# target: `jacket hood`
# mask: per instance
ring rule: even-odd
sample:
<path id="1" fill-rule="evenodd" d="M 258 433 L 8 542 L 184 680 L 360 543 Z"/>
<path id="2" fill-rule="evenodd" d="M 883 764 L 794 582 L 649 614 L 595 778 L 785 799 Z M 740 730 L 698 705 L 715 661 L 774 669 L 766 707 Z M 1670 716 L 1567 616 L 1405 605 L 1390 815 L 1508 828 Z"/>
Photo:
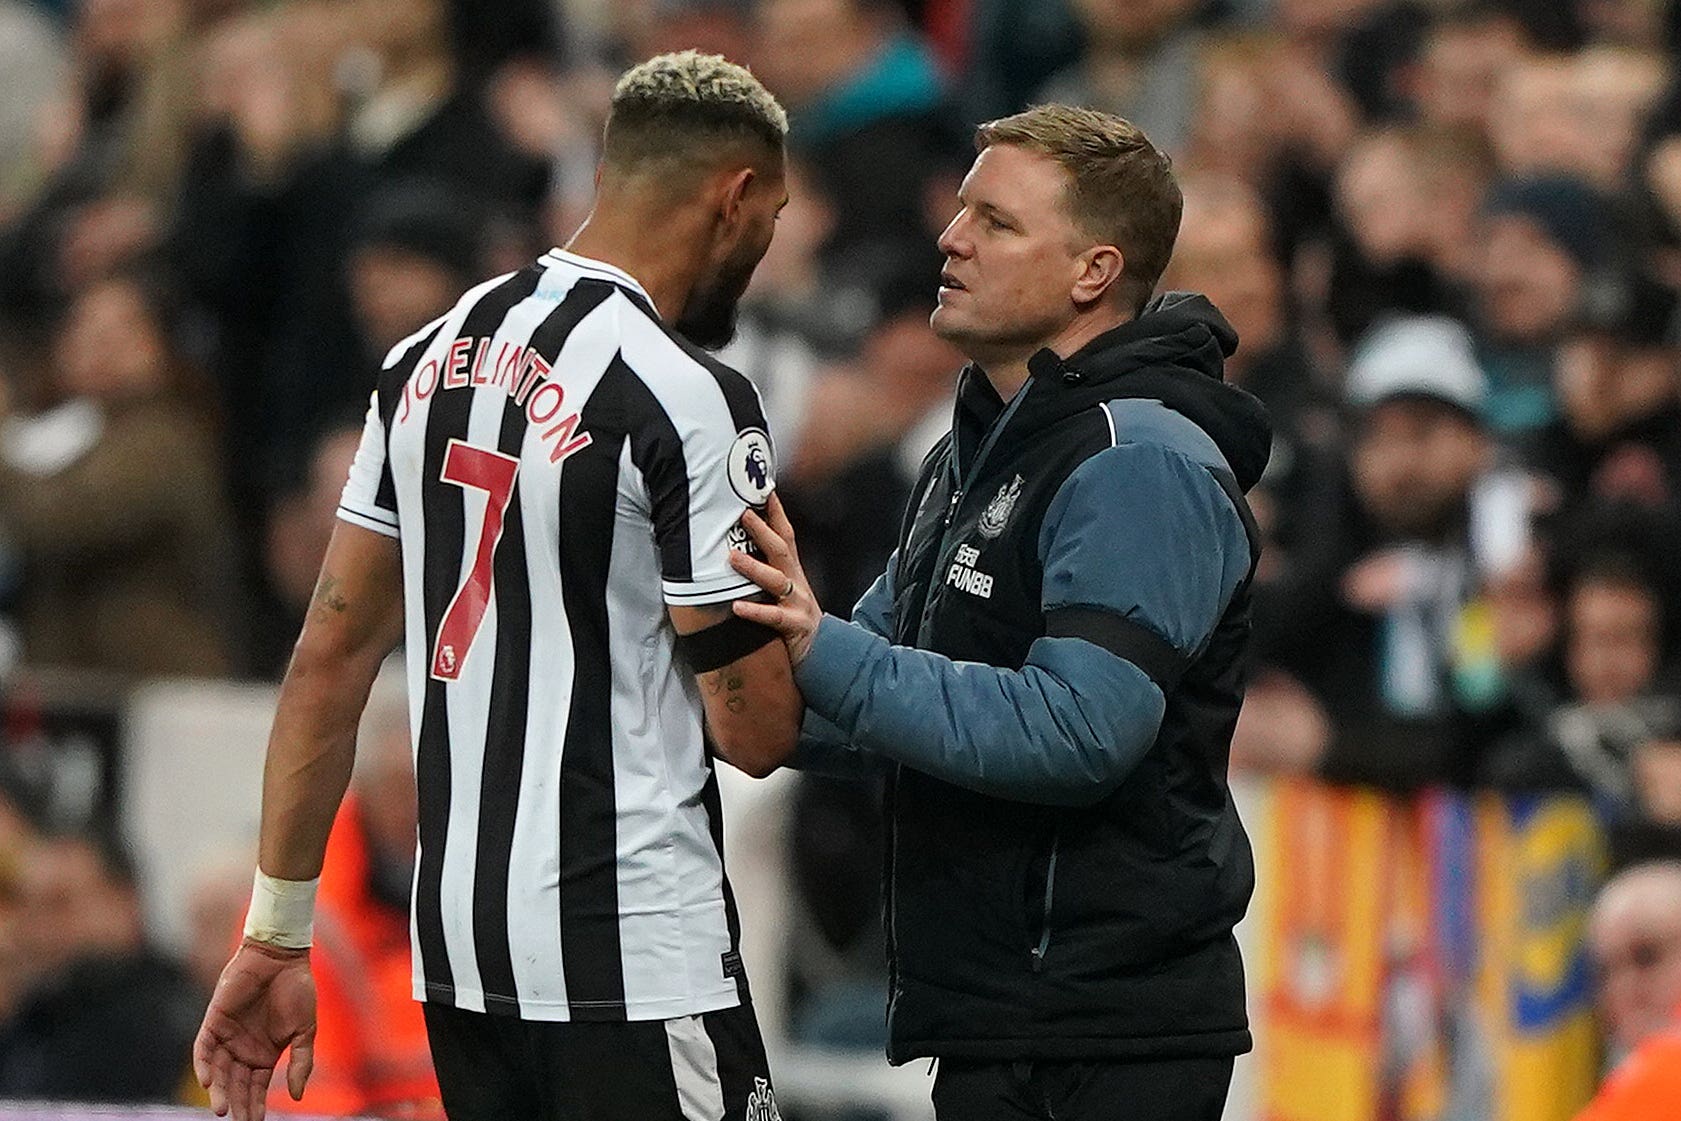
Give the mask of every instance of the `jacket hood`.
<path id="1" fill-rule="evenodd" d="M 1214 440 L 1245 493 L 1260 479 L 1270 456 L 1273 429 L 1265 407 L 1254 396 L 1223 381 L 1224 360 L 1237 350 L 1236 330 L 1204 295 L 1170 291 L 1150 301 L 1135 319 L 1102 334 L 1065 360 L 1046 348 L 1033 357 L 1028 365 L 1035 381 L 1059 387 L 1047 403 L 1057 418 L 1108 400 L 1132 398 L 1156 399 L 1195 423 Z"/>

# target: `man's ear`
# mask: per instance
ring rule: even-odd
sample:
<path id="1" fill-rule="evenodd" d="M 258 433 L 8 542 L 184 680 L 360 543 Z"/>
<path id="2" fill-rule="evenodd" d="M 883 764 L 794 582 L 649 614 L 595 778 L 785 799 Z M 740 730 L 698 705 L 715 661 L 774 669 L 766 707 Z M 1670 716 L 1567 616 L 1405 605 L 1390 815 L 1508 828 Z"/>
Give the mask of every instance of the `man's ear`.
<path id="1" fill-rule="evenodd" d="M 727 175 L 723 180 L 719 211 L 720 222 L 727 229 L 733 229 L 743 220 L 745 199 L 756 177 L 756 172 L 750 167 L 743 167 Z"/>
<path id="2" fill-rule="evenodd" d="M 1119 249 L 1109 244 L 1089 249 L 1078 258 L 1080 269 L 1075 278 L 1071 296 L 1076 305 L 1085 307 L 1104 298 L 1120 280 L 1124 270 L 1124 257 Z"/>

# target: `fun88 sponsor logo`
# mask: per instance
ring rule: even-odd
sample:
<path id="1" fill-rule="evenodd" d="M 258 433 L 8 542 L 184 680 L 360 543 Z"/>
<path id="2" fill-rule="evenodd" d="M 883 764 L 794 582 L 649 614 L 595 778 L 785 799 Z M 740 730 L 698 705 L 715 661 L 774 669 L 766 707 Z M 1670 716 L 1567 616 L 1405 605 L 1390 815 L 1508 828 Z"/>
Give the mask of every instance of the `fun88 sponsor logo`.
<path id="1" fill-rule="evenodd" d="M 988 600 L 993 592 L 994 576 L 978 571 L 973 567 L 980 557 L 980 551 L 972 546 L 960 545 L 954 556 L 954 561 L 948 570 L 945 583 L 963 592 Z"/>

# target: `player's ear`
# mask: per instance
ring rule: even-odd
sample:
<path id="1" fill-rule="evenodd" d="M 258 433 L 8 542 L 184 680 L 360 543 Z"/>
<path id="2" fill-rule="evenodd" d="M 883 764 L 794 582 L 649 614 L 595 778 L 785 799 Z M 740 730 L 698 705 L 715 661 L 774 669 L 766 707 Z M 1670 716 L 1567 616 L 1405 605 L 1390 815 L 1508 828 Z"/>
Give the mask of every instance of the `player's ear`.
<path id="1" fill-rule="evenodd" d="M 732 231 L 740 226 L 745 220 L 745 200 L 758 174 L 750 167 L 743 167 L 725 175 L 720 200 L 720 220 L 725 229 Z"/>

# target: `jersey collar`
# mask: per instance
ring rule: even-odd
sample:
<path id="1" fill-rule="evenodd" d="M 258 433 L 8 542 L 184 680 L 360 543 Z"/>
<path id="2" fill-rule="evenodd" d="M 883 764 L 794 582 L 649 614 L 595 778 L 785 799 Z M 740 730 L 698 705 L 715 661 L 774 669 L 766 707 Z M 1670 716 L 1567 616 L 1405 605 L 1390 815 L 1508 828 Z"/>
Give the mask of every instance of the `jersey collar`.
<path id="1" fill-rule="evenodd" d="M 552 248 L 544 256 L 544 260 L 560 263 L 564 263 L 589 271 L 605 274 L 634 291 L 658 312 L 657 306 L 643 285 L 629 273 L 615 265 L 558 248 Z"/>

